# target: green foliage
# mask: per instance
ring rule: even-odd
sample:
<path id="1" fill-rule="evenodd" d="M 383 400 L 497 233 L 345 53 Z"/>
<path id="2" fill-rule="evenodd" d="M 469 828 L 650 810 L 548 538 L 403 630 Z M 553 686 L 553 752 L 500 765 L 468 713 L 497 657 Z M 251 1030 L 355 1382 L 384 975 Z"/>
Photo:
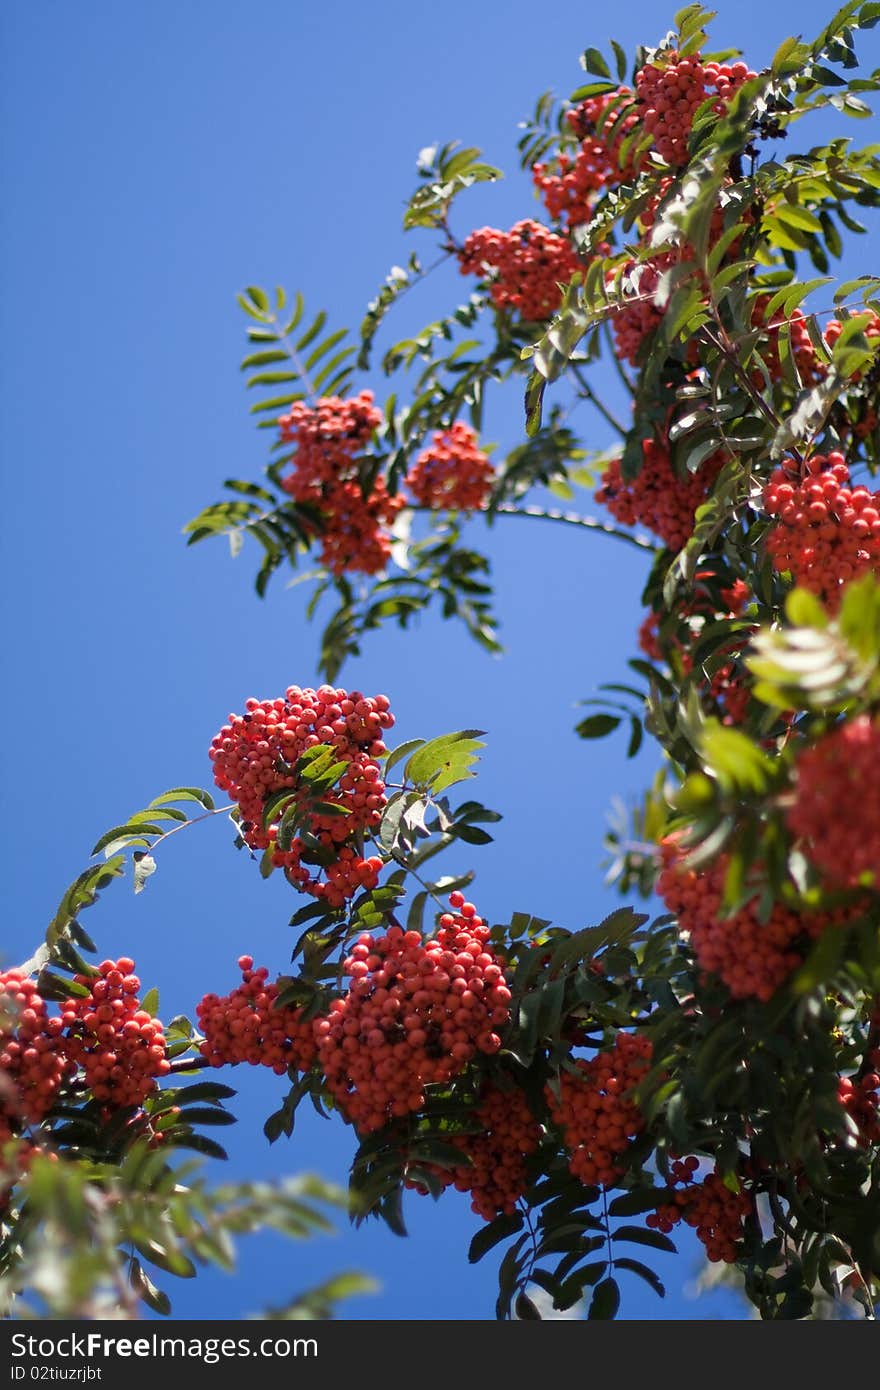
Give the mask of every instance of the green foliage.
<path id="1" fill-rule="evenodd" d="M 711 12 L 688 4 L 656 48 L 583 52 L 586 81 L 563 103 L 541 96 L 518 144 L 524 166 L 571 167 L 586 99 L 608 99 L 598 128 L 585 133 L 608 153 L 609 172 L 576 225 L 557 224 L 570 252 L 556 306 L 535 323 L 517 312 L 515 293 L 488 272 L 470 298 L 382 352 L 382 372 L 398 380 L 351 470 L 366 506 L 381 485 L 395 496 L 432 433 L 463 422 L 480 432 L 487 397 L 516 383 L 525 437 L 493 462 L 494 479 L 473 513 L 405 504 L 384 536 L 392 557 L 384 574 L 295 570 L 336 521 L 329 502 L 294 505 L 283 483 L 297 455 L 278 420 L 288 409 L 352 389 L 355 347 L 297 298 L 251 286 L 238 299 L 249 321 L 245 376 L 258 426 L 274 433 L 262 481 L 226 480 L 227 496 L 187 524 L 188 544 L 226 534 L 234 557 L 250 534 L 262 549 L 257 592 L 284 566 L 314 584 L 306 614 L 324 616 L 319 663 L 330 681 L 386 621 L 408 631 L 432 603 L 490 652 L 499 652 L 489 560 L 463 537 L 467 524 L 503 525 L 511 515 L 603 532 L 653 553 L 644 595 L 649 617 L 627 681 L 600 684 L 575 732 L 589 741 L 624 728 L 631 757 L 654 737 L 662 764 L 636 807 L 617 804 L 605 842 L 607 879 L 646 898 L 686 875 L 681 920 L 619 908 L 599 923 L 570 930 L 525 910 L 492 927 L 485 948 L 503 981 L 506 1021 L 418 1104 L 355 1142 L 347 1206 L 355 1223 L 377 1218 L 402 1237 L 406 1188 L 439 1198 L 450 1180 L 473 1185 L 490 1140 L 481 1106 L 492 1088 L 528 1107 L 534 1131 L 515 1200 L 499 1199 L 467 1256 L 499 1260 L 498 1318 L 538 1321 L 543 1309 L 613 1319 L 633 1278 L 665 1296 L 656 1258 L 676 1248 L 668 1233 L 697 1188 L 740 1199 L 731 1245 L 746 1295 L 764 1318 L 804 1318 L 842 1292 L 870 1318 L 880 1290 L 880 1172 L 871 1080 L 879 1051 L 880 906 L 870 873 L 856 888 L 823 875 L 811 840 L 792 830 L 800 755 L 847 719 L 880 717 L 880 581 L 870 572 L 820 599 L 777 566 L 765 488 L 778 463 L 800 480 L 815 457 L 838 452 L 859 481 L 880 468 L 880 279 L 868 273 L 838 284 L 831 269 L 880 203 L 877 145 L 858 148 L 844 134 L 799 153 L 786 138 L 815 109 L 862 119 L 880 76 L 859 67 L 856 39 L 880 21 L 880 5 L 850 0 L 812 41 L 791 37 L 723 103 L 710 96 L 696 109 L 681 167 L 661 157 L 629 87 L 647 61 L 659 67 L 706 52 Z M 183 1151 L 223 1159 L 214 1132 L 234 1122 L 227 1086 L 197 1080 L 199 1036 L 184 1016 L 164 1030 L 171 1075 L 136 1111 L 99 1105 L 78 1072 L 31 1136 L 60 1157 L 10 1172 L 10 1200 L 0 1242 L 0 1293 L 16 1313 L 75 1317 L 171 1310 L 164 1276 L 191 1278 L 205 1262 L 231 1267 L 234 1236 L 268 1226 L 300 1239 L 323 1229 L 339 1195 L 313 1180 L 209 1188 Z M 291 973 L 279 976 L 277 1005 L 309 1024 L 345 997 L 354 939 L 400 927 L 430 938 L 449 899 L 475 876 L 461 860 L 441 876 L 424 867 L 439 853 L 471 854 L 501 817 L 474 798 L 454 806 L 448 791 L 474 777 L 482 730 L 408 740 L 385 756 L 380 823 L 351 838 L 359 855 L 375 852 L 387 876 L 339 906 L 312 900 L 292 913 Z M 44 999 L 84 997 L 94 944 L 77 919 L 130 860 L 136 894 L 156 870 L 156 849 L 169 835 L 223 811 L 200 789 L 173 788 L 100 838 L 92 853 L 105 855 L 72 883 L 32 961 Z M 414 253 L 392 271 L 361 320 L 357 368 L 364 371 L 400 297 L 462 251 L 450 221 L 465 188 L 500 176 L 474 148 L 425 149 L 404 226 L 440 238 L 435 261 Z M 554 1102 L 632 1034 L 651 1043 L 639 1081 L 604 1096 L 635 1117 L 613 1146 L 614 1181 L 592 1186 L 572 1173 L 573 1150 L 599 1149 L 601 1134 L 573 1139 Z M 264 878 L 296 837 L 326 867 L 336 851 L 309 831 L 309 816 L 345 816 L 336 794 L 348 763 L 321 742 L 278 776 L 288 784 L 264 798 L 262 829 L 277 837 L 259 864 Z M 347 1118 L 318 1062 L 290 1063 L 286 1090 L 263 1128 L 268 1143 L 293 1135 L 299 1104 Z M 522 502 L 536 488 L 573 505 L 620 461 L 611 511 L 655 528 L 662 544 L 590 516 Z M 330 1316 L 336 1301 L 369 1287 L 360 1276 L 342 1275 L 268 1312 L 289 1319 Z M 590 378 L 608 343 L 633 415 L 620 423 Z M 577 406 L 594 409 L 616 442 L 588 450 L 573 424 Z M 650 440 L 664 453 L 669 473 L 646 479 Z M 622 330 L 637 314 L 640 344 L 624 352 Z M 677 1156 L 694 1156 L 701 1177 L 681 1178 Z M 422 1044 L 432 1057 L 440 1045 L 433 1017 Z M 824 539 L 822 511 L 802 560 Z M 860 807 L 840 807 L 858 836 Z"/>
<path id="2" fill-rule="evenodd" d="M 100 1318 L 137 1315 L 140 1303 L 165 1316 L 172 1312 L 171 1300 L 155 1279 L 194 1277 L 199 1267 L 215 1265 L 229 1272 L 235 1268 L 235 1238 L 263 1229 L 273 1229 L 299 1241 L 332 1231 L 328 1213 L 340 1205 L 339 1192 L 313 1176 L 287 1179 L 275 1184 L 242 1182 L 209 1187 L 193 1162 L 178 1168 L 168 1165 L 162 1152 L 145 1148 L 142 1141 L 130 1149 L 121 1167 L 104 1162 L 35 1160 L 22 1193 L 16 1224 L 18 1244 L 0 1253 L 0 1308 L 6 1317 Z M 342 1276 L 296 1298 L 282 1314 L 273 1309 L 265 1315 L 293 1318 L 330 1317 L 336 1302 L 375 1287 L 361 1276 Z"/>
<path id="3" fill-rule="evenodd" d="M 871 573 L 848 586 L 838 618 L 832 621 L 816 598 L 805 590 L 796 589 L 787 596 L 785 610 L 790 626 L 762 630 L 753 639 L 747 665 L 758 679 L 754 694 L 768 705 L 781 709 L 797 708 L 825 713 L 853 711 L 869 707 L 880 695 L 880 585 Z"/>
<path id="4" fill-rule="evenodd" d="M 411 198 L 404 217 L 404 228 L 429 228 L 444 227 L 452 202 L 460 192 L 476 183 L 494 181 L 501 177 L 501 170 L 480 161 L 480 150 L 473 148 L 458 149 L 458 142 L 453 142 L 440 148 L 430 147 L 421 151 L 418 164 L 420 175 L 424 181 Z"/>

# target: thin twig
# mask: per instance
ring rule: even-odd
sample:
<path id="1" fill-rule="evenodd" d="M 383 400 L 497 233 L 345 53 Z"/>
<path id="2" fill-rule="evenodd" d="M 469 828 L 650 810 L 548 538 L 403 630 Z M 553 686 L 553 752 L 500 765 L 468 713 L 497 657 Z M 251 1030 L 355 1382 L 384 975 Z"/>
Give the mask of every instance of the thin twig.
<path id="1" fill-rule="evenodd" d="M 511 516 L 529 517 L 551 521 L 592 530 L 597 530 L 630 544 L 641 550 L 655 552 L 658 548 L 649 538 L 641 534 L 632 535 L 600 519 L 554 509 L 544 509 L 534 506 L 517 507 L 503 504 L 494 509 L 496 514 Z"/>
<path id="2" fill-rule="evenodd" d="M 443 912 L 448 911 L 448 905 L 438 894 L 421 876 L 416 869 L 409 866 L 403 857 L 398 854 L 394 849 L 390 848 L 386 851 L 394 862 L 408 873 L 412 875 L 425 891 L 433 898 Z M 374 838 L 374 843 L 379 844 Z"/>
<path id="3" fill-rule="evenodd" d="M 150 846 L 150 852 L 157 848 L 163 841 L 179 831 L 217 815 L 230 812 L 235 808 L 235 803 L 206 811 L 202 814 L 177 824 L 159 836 Z"/>
<path id="4" fill-rule="evenodd" d="M 303 361 L 286 332 L 282 329 L 279 317 L 273 313 L 271 320 L 272 325 L 277 329 L 276 341 L 280 343 L 290 358 L 306 390 L 307 397 L 314 400 L 316 396 L 315 390 L 311 382 Z"/>
<path id="5" fill-rule="evenodd" d="M 579 365 L 572 361 L 569 366 L 581 389 L 582 398 L 588 400 L 619 435 L 624 438 L 627 432 L 623 425 L 596 395 L 583 375 Z"/>
<path id="6" fill-rule="evenodd" d="M 601 322 L 601 327 L 608 345 L 612 361 L 619 377 L 630 396 L 635 396 L 635 385 L 628 375 L 616 350 L 611 330 L 611 321 L 610 316 L 606 316 Z"/>
<path id="7" fill-rule="evenodd" d="M 758 390 L 754 386 L 746 371 L 742 368 L 734 347 L 719 324 L 717 334 L 705 324 L 698 331 L 702 333 L 731 366 L 735 375 L 751 400 L 774 429 L 778 429 L 781 422 Z"/>

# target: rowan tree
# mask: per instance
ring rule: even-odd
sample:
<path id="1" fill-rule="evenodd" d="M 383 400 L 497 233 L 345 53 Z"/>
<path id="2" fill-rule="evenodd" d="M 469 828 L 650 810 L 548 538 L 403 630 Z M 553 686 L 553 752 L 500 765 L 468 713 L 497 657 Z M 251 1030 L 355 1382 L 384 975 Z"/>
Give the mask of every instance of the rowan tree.
<path id="1" fill-rule="evenodd" d="M 812 43 L 788 38 L 764 71 L 710 47 L 708 11 L 691 4 L 656 46 L 583 53 L 586 81 L 564 102 L 541 96 L 517 146 L 537 200 L 511 228 L 469 225 L 467 189 L 499 177 L 477 150 L 452 144 L 423 151 L 404 222 L 421 247 L 388 277 L 353 336 L 281 289 L 242 292 L 249 350 L 242 364 L 269 455 L 260 481 L 236 480 L 186 528 L 190 543 L 225 535 L 234 554 L 256 542 L 260 597 L 275 574 L 312 564 L 309 613 L 321 615 L 321 686 L 300 686 L 295 670 L 218 722 L 209 757 L 224 806 L 200 788 L 175 788 L 101 837 L 33 959 L 0 977 L 6 1191 L 1 1273 L 6 1290 L 47 1296 L 35 1250 L 48 1229 L 62 1251 L 92 1240 L 94 1263 L 59 1305 L 95 1314 L 97 1293 L 169 1310 L 148 1268 L 188 1275 L 197 1260 L 228 1260 L 228 1234 L 270 1223 L 304 1235 L 326 1190 L 209 1189 L 180 1175 L 178 1150 L 223 1154 L 200 1129 L 228 1121 L 232 1088 L 196 1072 L 262 1064 L 278 1075 L 278 1106 L 264 1124 L 269 1142 L 293 1137 L 296 1108 L 306 1099 L 351 1134 L 350 1214 L 404 1231 L 403 1202 L 466 1196 L 484 1222 L 467 1257 L 500 1256 L 497 1317 L 540 1318 L 536 1289 L 555 1310 L 614 1317 L 622 1270 L 663 1294 L 662 1261 L 682 1223 L 693 1227 L 711 1262 L 733 1266 L 762 1318 L 805 1318 L 827 1297 L 871 1318 L 880 1294 L 880 496 L 872 481 L 880 459 L 880 278 L 869 273 L 839 284 L 831 266 L 880 201 L 879 160 L 843 133 L 880 80 L 858 66 L 857 41 L 880 20 L 880 5 L 851 0 Z M 571 928 L 521 911 L 499 924 L 467 872 L 437 872 L 435 855 L 487 843 L 499 813 L 453 790 L 472 777 L 484 730 L 419 731 L 396 743 L 393 670 L 385 692 L 351 690 L 343 671 L 374 629 L 393 623 L 417 640 L 417 614 L 434 605 L 489 651 L 499 651 L 490 569 L 478 535 L 514 515 L 606 534 L 645 552 L 644 612 L 634 615 L 630 672 L 599 687 L 575 733 L 588 740 L 627 730 L 629 755 L 653 739 L 660 770 L 629 824 L 609 831 L 610 872 L 627 904 L 596 925 Z M 223 812 L 243 857 L 290 884 L 296 941 L 291 961 L 254 964 L 247 942 L 223 996 L 193 987 L 193 1016 L 162 1025 L 127 956 L 94 963 L 79 911 L 127 869 L 141 892 L 168 834 Z M 381 353 L 384 399 L 362 384 L 398 300 L 429 274 L 445 275 L 457 308 Z M 501 458 L 481 433 L 488 392 L 523 412 L 521 443 Z M 620 436 L 613 451 L 591 452 L 570 415 L 584 401 Z M 621 420 L 590 379 L 603 355 L 615 361 L 629 406 Z M 801 120 L 830 109 L 842 131 L 825 145 L 803 145 Z M 314 1313 L 352 1285 L 336 1284 L 295 1305 Z"/>

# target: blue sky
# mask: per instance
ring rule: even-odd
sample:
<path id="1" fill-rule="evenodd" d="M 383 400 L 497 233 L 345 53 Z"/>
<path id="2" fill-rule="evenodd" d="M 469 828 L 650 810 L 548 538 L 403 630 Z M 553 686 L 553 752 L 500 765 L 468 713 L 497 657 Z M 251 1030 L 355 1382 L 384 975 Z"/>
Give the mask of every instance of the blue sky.
<path id="1" fill-rule="evenodd" d="M 5 961 L 25 957 L 98 835 L 171 785 L 210 783 L 207 749 L 214 731 L 248 698 L 316 682 L 317 631 L 303 622 L 303 592 L 276 580 L 262 604 L 252 592 L 253 554 L 231 562 L 223 542 L 186 551 L 180 529 L 232 477 L 258 477 L 267 437 L 253 429 L 240 375 L 244 325 L 234 295 L 244 284 L 284 284 L 353 328 L 389 269 L 414 249 L 431 256 L 430 234 L 404 237 L 400 221 L 421 146 L 454 138 L 480 146 L 510 177 L 461 200 L 456 230 L 538 215 L 528 179 L 515 171 L 516 125 L 547 87 L 564 96 L 582 77 L 576 58 L 585 46 L 658 41 L 672 13 L 636 0 L 609 21 L 568 0 L 545 11 L 519 0 L 502 5 L 379 3 L 132 3 L 8 0 L 3 8 L 0 161 L 3 185 L 0 451 L 4 470 L 4 618 L 8 664 L 4 783 Z M 473 726 L 489 731 L 476 794 L 505 813 L 493 846 L 460 854 L 454 863 L 479 870 L 472 897 L 493 922 L 524 908 L 577 929 L 616 905 L 597 868 L 611 795 L 635 795 L 655 769 L 651 750 L 627 764 L 623 738 L 585 745 L 572 738 L 577 702 L 603 680 L 622 679 L 634 648 L 645 559 L 610 539 L 515 519 L 472 535 L 491 554 L 507 655 L 493 660 L 457 629 L 428 616 L 414 633 L 381 632 L 343 673 L 344 684 L 391 696 L 399 740 Z M 289 963 L 289 914 L 299 903 L 278 876 L 264 884 L 219 819 L 169 841 L 146 894 L 117 885 L 87 919 L 103 953 L 134 955 L 143 981 L 160 986 L 163 1017 L 189 1012 L 204 991 L 230 989 L 243 950 L 278 972 Z M 265 1236 L 245 1245 L 236 1278 L 211 1273 L 171 1290 L 177 1317 L 236 1318 L 345 1266 L 379 1278 L 382 1293 L 344 1306 L 346 1318 L 491 1318 L 495 1269 L 466 1265 L 466 1243 L 478 1223 L 456 1193 L 437 1204 L 411 1196 L 407 1243 L 375 1226 L 301 1246 Z M 312 1170 L 344 1183 L 352 1133 L 304 1114 L 292 1140 L 269 1149 L 260 1131 L 280 1084 L 271 1075 L 237 1069 L 239 1126 L 229 1130 L 230 1174 L 257 1177 Z M 744 44 L 752 67 L 761 65 L 788 34 L 817 32 L 827 11 L 813 2 L 721 3 L 712 46 Z M 670 1294 L 663 1304 L 634 1283 L 624 1291 L 630 1318 L 740 1317 L 740 1305 L 723 1293 L 692 1302 L 681 1292 L 699 1263 L 694 1246 L 658 1260 Z M 406 299 L 382 346 L 427 322 L 467 291 L 450 267 Z M 517 390 L 491 403 L 486 436 L 510 447 L 522 436 Z M 606 425 L 582 405 L 577 418 L 590 448 L 611 443 Z M 868 127 L 840 120 L 841 132 L 866 141 Z"/>

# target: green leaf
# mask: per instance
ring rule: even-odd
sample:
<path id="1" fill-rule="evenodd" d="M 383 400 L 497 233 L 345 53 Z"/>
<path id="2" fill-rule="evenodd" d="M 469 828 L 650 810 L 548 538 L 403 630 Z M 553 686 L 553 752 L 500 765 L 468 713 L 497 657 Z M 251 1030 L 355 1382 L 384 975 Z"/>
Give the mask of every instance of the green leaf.
<path id="1" fill-rule="evenodd" d="M 822 225 L 818 217 L 806 208 L 799 205 L 786 202 L 779 202 L 774 209 L 776 216 L 785 223 L 798 229 L 818 233 L 822 231 Z"/>
<path id="2" fill-rule="evenodd" d="M 493 836 L 476 826 L 466 824 L 456 823 L 450 827 L 450 834 L 466 843 L 476 845 L 484 845 L 493 842 Z"/>
<path id="3" fill-rule="evenodd" d="M 92 856 L 103 851 L 113 853 L 113 846 L 139 841 L 143 843 L 150 843 L 144 838 L 148 835 L 161 835 L 163 831 L 163 826 L 150 822 L 138 824 L 133 821 L 123 825 L 115 827 L 102 835 L 91 851 Z"/>
<path id="4" fill-rule="evenodd" d="M 171 1302 L 167 1295 L 152 1282 L 144 1271 L 140 1261 L 132 1257 L 129 1267 L 129 1277 L 131 1285 L 139 1297 L 155 1312 L 166 1316 L 171 1313 Z"/>
<path id="5" fill-rule="evenodd" d="M 259 310 L 264 313 L 269 312 L 269 301 L 265 292 L 260 287 L 254 286 L 248 286 L 244 293 Z"/>
<path id="6" fill-rule="evenodd" d="M 210 1081 L 206 1081 L 179 1088 L 174 1091 L 174 1103 L 183 1106 L 200 1101 L 228 1099 L 234 1097 L 237 1093 L 234 1088 L 221 1083 Z"/>
<path id="7" fill-rule="evenodd" d="M 668 1236 L 662 1232 L 651 1228 L 627 1225 L 619 1228 L 612 1232 L 612 1241 L 624 1241 L 643 1245 L 673 1253 L 676 1253 L 676 1246 Z"/>
<path id="8" fill-rule="evenodd" d="M 171 1274 L 183 1278 L 194 1278 L 197 1272 L 195 1265 L 182 1251 L 164 1246 L 150 1237 L 139 1237 L 135 1235 L 131 1241 L 140 1254 L 151 1263 Z"/>
<path id="9" fill-rule="evenodd" d="M 541 1315 L 536 1306 L 521 1289 L 517 1295 L 514 1306 L 516 1316 L 518 1320 L 541 1320 Z"/>
<path id="10" fill-rule="evenodd" d="M 210 1107 L 195 1106 L 186 1112 L 186 1122 L 193 1125 L 223 1126 L 237 1123 L 237 1117 L 226 1110 Z"/>
<path id="11" fill-rule="evenodd" d="M 594 1290 L 588 1314 L 588 1319 L 611 1320 L 615 1318 L 620 1305 L 620 1297 L 619 1288 L 615 1280 L 610 1277 L 599 1282 Z"/>
<path id="12" fill-rule="evenodd" d="M 400 791 L 390 798 L 383 812 L 379 830 L 379 844 L 387 851 L 391 849 L 397 839 L 407 804 L 406 793 Z"/>
<path id="13" fill-rule="evenodd" d="M 721 725 L 716 719 L 708 719 L 705 725 L 701 740 L 701 750 L 708 770 L 713 774 L 724 791 L 760 796 L 766 792 L 772 783 L 775 773 L 774 763 L 744 732 Z"/>
<path id="14" fill-rule="evenodd" d="M 241 363 L 241 371 L 272 364 L 276 362 L 289 362 L 289 354 L 286 350 L 277 348 L 260 351 L 245 357 Z"/>
<path id="15" fill-rule="evenodd" d="M 654 1271 L 640 1261 L 627 1257 L 614 1258 L 613 1264 L 615 1269 L 624 1269 L 636 1274 L 646 1282 L 660 1298 L 665 1298 L 666 1292 L 665 1287 Z"/>
<path id="16" fill-rule="evenodd" d="M 468 1262 L 475 1265 L 489 1251 L 502 1241 L 521 1230 L 523 1226 L 523 1215 L 518 1211 L 509 1215 L 504 1214 L 494 1219 L 476 1233 L 472 1239 L 468 1251 Z"/>
<path id="17" fill-rule="evenodd" d="M 385 777 L 387 782 L 387 773 L 399 762 L 426 744 L 424 739 L 412 739 L 402 744 L 387 754 L 384 764 Z"/>
<path id="18" fill-rule="evenodd" d="M 595 76 L 611 80 L 611 73 L 607 63 L 599 50 L 595 48 L 589 48 L 582 54 L 580 62 L 584 70 Z"/>
<path id="19" fill-rule="evenodd" d="M 785 603 L 786 616 L 791 624 L 795 626 L 823 629 L 828 626 L 829 619 L 823 606 L 817 597 L 809 591 L 801 588 L 796 588 L 787 597 Z"/>
<path id="20" fill-rule="evenodd" d="M 601 713 L 590 716 L 578 723 L 575 727 L 575 731 L 582 739 L 594 739 L 603 737 L 615 730 L 622 722 L 622 717 Z"/>
<path id="21" fill-rule="evenodd" d="M 159 1009 L 159 993 L 156 987 L 150 989 L 144 997 L 141 1003 L 141 1008 L 153 1018 L 157 1016 Z"/>
<path id="22" fill-rule="evenodd" d="M 485 746 L 478 740 L 483 730 L 464 730 L 430 739 L 406 763 L 404 775 L 407 780 L 436 794 L 461 781 L 475 776 L 470 769 L 476 760 L 477 750 Z"/>
<path id="23" fill-rule="evenodd" d="M 629 1216 L 641 1214 L 648 1211 L 655 1211 L 659 1201 L 664 1198 L 664 1190 L 655 1188 L 643 1188 L 628 1192 L 612 1200 L 608 1209 L 610 1216 Z"/>
<path id="24" fill-rule="evenodd" d="M 215 803 L 211 795 L 205 789 L 189 787 L 177 787 L 171 789 L 150 802 L 150 808 L 163 806 L 169 803 L 188 800 L 196 802 L 209 811 L 214 811 Z"/>

